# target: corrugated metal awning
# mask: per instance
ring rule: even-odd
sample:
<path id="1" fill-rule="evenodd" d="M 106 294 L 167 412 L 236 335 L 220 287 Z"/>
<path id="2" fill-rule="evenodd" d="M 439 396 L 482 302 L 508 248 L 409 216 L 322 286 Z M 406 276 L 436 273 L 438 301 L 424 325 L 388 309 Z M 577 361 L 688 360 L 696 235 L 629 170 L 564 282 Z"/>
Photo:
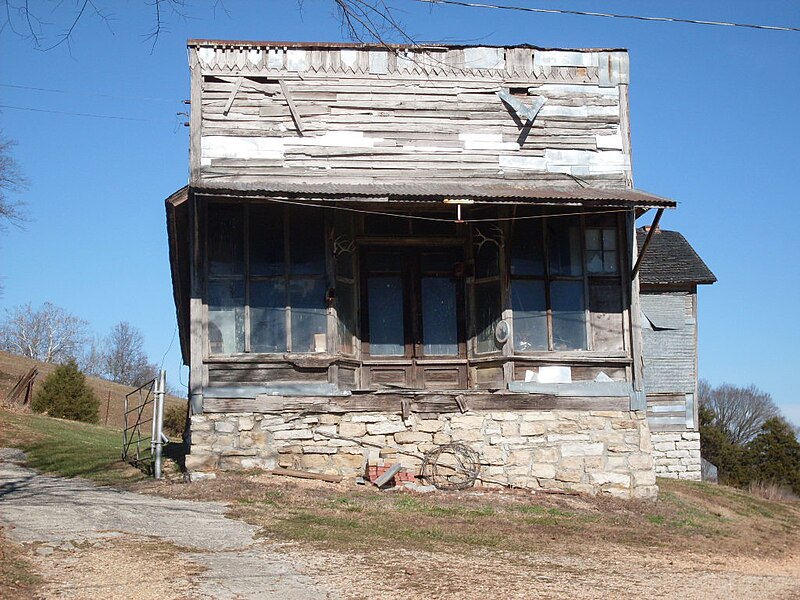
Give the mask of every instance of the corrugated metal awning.
<path id="1" fill-rule="evenodd" d="M 449 180 L 419 182 L 407 181 L 356 183 L 332 181 L 309 181 L 265 179 L 257 182 L 238 181 L 233 187 L 229 181 L 204 181 L 192 189 L 196 192 L 213 194 L 224 192 L 242 196 L 279 195 L 324 200 L 402 201 L 418 201 L 441 202 L 445 200 L 469 200 L 485 202 L 588 206 L 644 208 L 675 208 L 676 201 L 635 189 L 611 189 L 575 186 L 571 187 L 553 187 L 515 182 L 500 182 L 488 184 L 474 184 Z"/>

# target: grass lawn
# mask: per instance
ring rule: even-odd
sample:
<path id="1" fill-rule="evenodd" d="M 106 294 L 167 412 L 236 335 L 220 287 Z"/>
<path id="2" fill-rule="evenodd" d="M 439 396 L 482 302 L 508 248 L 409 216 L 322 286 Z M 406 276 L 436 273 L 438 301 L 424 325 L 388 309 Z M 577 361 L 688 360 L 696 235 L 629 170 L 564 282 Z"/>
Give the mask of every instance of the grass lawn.
<path id="1" fill-rule="evenodd" d="M 121 461 L 122 432 L 113 429 L 33 414 L 23 414 L 0 410 L 0 447 L 17 447 L 27 452 L 29 466 L 42 472 L 69 477 L 83 477 L 104 484 L 121 486 L 146 479 L 143 473 Z"/>

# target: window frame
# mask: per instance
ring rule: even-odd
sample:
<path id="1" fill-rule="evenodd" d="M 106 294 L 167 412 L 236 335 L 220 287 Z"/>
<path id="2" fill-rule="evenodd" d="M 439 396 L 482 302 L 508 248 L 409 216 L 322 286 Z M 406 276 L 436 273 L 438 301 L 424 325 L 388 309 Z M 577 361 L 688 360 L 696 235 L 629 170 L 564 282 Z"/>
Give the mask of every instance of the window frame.
<path id="1" fill-rule="evenodd" d="M 288 353 L 317 354 L 314 350 L 293 350 L 292 329 L 292 308 L 290 298 L 290 286 L 293 280 L 323 281 L 326 299 L 330 288 L 329 239 L 330 223 L 326 212 L 322 212 L 322 268 L 320 273 L 294 275 L 291 271 L 291 227 L 292 213 L 297 207 L 269 202 L 250 202 L 228 199 L 208 198 L 203 205 L 202 233 L 203 237 L 202 257 L 203 287 L 203 323 L 205 336 L 204 353 L 207 358 L 220 358 L 242 356 L 262 356 L 267 357 L 282 356 Z M 210 317 L 209 302 L 209 288 L 214 282 L 235 281 L 242 282 L 244 289 L 244 300 L 243 351 L 228 353 L 212 352 L 209 333 Z M 268 352 L 252 351 L 251 291 L 252 283 L 283 281 L 286 302 L 283 311 L 285 349 Z M 238 208 L 242 217 L 241 229 L 243 270 L 241 274 L 231 275 L 213 275 L 210 271 L 209 249 L 210 229 L 209 214 L 213 206 L 233 206 Z M 251 230 L 250 225 L 251 207 L 273 206 L 280 214 L 283 237 L 283 271 L 281 275 L 253 275 L 250 262 Z M 331 335 L 330 316 L 330 302 L 324 302 L 323 314 L 325 323 L 326 345 L 325 353 L 329 351 Z"/>

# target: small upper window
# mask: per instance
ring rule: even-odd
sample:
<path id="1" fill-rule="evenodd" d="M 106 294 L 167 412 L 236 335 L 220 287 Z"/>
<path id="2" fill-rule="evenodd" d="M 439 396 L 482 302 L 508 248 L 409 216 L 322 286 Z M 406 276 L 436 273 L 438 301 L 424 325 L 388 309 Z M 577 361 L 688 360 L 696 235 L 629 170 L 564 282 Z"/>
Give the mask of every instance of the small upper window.
<path id="1" fill-rule="evenodd" d="M 586 238 L 587 268 L 588 272 L 592 274 L 617 274 L 619 271 L 619 259 L 617 247 L 617 233 L 616 229 L 610 228 L 586 228 L 585 233 Z"/>

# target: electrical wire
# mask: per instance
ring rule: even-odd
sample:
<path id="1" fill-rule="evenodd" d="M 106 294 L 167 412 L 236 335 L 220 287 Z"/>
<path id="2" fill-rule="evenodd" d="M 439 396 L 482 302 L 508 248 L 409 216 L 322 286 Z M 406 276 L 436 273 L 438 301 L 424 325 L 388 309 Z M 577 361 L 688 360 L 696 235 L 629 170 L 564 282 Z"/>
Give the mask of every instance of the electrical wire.
<path id="1" fill-rule="evenodd" d="M 13 84 L 0 83 L 0 87 L 25 90 L 54 93 L 86 97 L 94 97 L 114 99 L 161 102 L 170 103 L 181 102 L 180 100 L 152 97 L 145 97 L 116 95 L 92 92 L 81 92 L 51 88 L 29 86 Z"/>
<path id="2" fill-rule="evenodd" d="M 257 199 L 269 202 L 313 208 L 319 208 L 364 214 L 397 218 L 421 220 L 451 224 L 457 221 L 453 219 L 417 215 L 393 213 L 325 204 L 299 201 L 290 199 L 267 197 L 257 197 Z M 503 217 L 476 219 L 463 218 L 457 223 L 477 223 L 539 219 L 551 217 L 574 216 L 576 212 L 553 213 L 542 215 L 526 215 L 510 217 Z M 634 208 L 615 208 L 603 210 L 592 210 L 591 214 L 629 213 Z M 214 194 L 215 197 L 241 198 L 241 196 L 222 194 Z"/>
<path id="3" fill-rule="evenodd" d="M 733 27 L 772 31 L 795 32 L 800 32 L 800 27 L 764 25 L 723 21 L 703 20 L 669 17 L 660 17 L 632 15 L 563 9 L 549 9 L 520 6 L 482 3 L 478 2 L 467 2 L 459 0 L 413 0 L 417 2 L 432 5 L 449 5 L 472 8 L 492 9 L 533 13 L 583 16 L 624 19 L 654 22 L 662 22 L 709 26 Z"/>
<path id="4" fill-rule="evenodd" d="M 165 123 L 173 124 L 173 121 L 151 119 L 113 115 L 104 115 L 89 113 L 80 113 L 74 112 L 53 110 L 7 105 L 0 104 L 0 109 L 7 109 L 43 113 L 85 117 L 118 120 L 142 122 Z"/>

